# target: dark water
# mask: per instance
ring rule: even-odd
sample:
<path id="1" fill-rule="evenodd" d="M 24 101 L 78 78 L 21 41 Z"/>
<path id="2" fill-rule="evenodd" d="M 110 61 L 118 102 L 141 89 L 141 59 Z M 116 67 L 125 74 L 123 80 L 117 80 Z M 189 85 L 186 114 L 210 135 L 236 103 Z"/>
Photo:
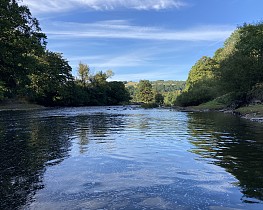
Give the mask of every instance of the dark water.
<path id="1" fill-rule="evenodd" d="M 263 209 L 263 124 L 247 121 L 234 116 L 217 113 L 186 113 L 169 110 L 156 109 L 146 110 L 137 108 L 117 107 L 103 107 L 97 108 L 71 108 L 36 111 L 6 112 L 0 112 L 0 209 L 71 209 L 75 210 L 86 209 L 189 209 L 208 209 L 212 210 L 227 209 Z"/>

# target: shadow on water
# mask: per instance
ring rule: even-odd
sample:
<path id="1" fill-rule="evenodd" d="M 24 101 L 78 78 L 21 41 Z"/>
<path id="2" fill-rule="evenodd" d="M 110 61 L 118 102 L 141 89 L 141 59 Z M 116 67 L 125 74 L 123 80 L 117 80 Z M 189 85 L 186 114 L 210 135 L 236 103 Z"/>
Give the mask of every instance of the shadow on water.
<path id="1" fill-rule="evenodd" d="M 220 113 L 189 113 L 189 119 L 188 128 L 191 135 L 190 141 L 195 147 L 191 151 L 207 159 L 211 163 L 227 169 L 225 170 L 235 176 L 238 182 L 233 184 L 239 187 L 244 195 L 242 199 L 245 202 L 250 203 L 263 201 L 263 128 L 262 124 L 252 122 L 230 115 L 224 115 Z"/>
<path id="2" fill-rule="evenodd" d="M 60 163 L 63 159 L 67 157 L 70 145 L 69 137 L 71 132 L 70 127 L 64 126 L 65 122 L 63 118 L 51 118 L 48 120 L 43 120 L 40 118 L 33 117 L 34 112 L 2 112 L 0 120 L 0 158 L 1 162 L 0 167 L 0 182 L 1 186 L 0 193 L 0 209 L 15 209 L 29 202 L 36 191 L 44 187 L 42 181 L 46 166 L 53 165 Z"/>
<path id="3" fill-rule="evenodd" d="M 65 159 L 69 157 L 73 139 L 78 139 L 79 149 L 80 154 L 86 154 L 90 137 L 96 139 L 96 143 L 103 143 L 102 139 L 106 136 L 109 128 L 117 127 L 121 124 L 116 118 L 113 122 L 111 118 L 106 118 L 105 114 L 101 113 L 94 114 L 91 118 L 89 115 L 80 116 L 82 115 L 65 116 L 56 110 L 49 110 L 45 111 L 19 111 L 1 112 L 0 119 L 0 174 L 0 209 L 16 209 L 31 203 L 34 196 L 37 191 L 45 187 L 43 181 L 44 174 L 48 166 L 53 166 L 59 164 Z"/>

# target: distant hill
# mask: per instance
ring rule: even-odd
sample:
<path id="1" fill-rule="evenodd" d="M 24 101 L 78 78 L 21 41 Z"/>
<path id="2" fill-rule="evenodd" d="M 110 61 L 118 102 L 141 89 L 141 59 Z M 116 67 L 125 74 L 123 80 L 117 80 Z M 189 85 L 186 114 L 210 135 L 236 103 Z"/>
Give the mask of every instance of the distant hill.
<path id="1" fill-rule="evenodd" d="M 185 86 L 186 81 L 182 81 L 170 80 L 166 81 L 162 80 L 158 80 L 156 81 L 150 81 L 150 82 L 152 85 L 154 91 L 161 93 L 172 92 L 178 90 L 183 90 Z M 125 82 L 125 86 L 128 87 L 132 86 L 135 87 L 137 86 L 138 82 L 128 81 L 130 82 Z"/>

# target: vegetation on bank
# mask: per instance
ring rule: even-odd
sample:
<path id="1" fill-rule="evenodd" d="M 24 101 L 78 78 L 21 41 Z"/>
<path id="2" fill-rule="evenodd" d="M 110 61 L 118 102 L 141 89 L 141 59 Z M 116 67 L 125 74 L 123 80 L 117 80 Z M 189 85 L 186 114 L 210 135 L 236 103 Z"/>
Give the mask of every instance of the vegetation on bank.
<path id="1" fill-rule="evenodd" d="M 243 107 L 241 107 L 235 110 L 235 112 L 241 115 L 242 116 L 254 117 L 263 118 L 263 104 L 259 104 L 257 105 L 251 105 Z"/>
<path id="2" fill-rule="evenodd" d="M 258 23 L 256 24 L 245 24 L 242 26 L 237 28 L 225 42 L 223 47 L 217 50 L 212 58 L 205 56 L 198 60 L 189 73 L 185 88 L 177 98 L 175 104 L 181 106 L 198 106 L 197 108 L 204 108 L 218 109 L 229 108 L 234 109 L 254 103 L 262 103 L 263 99 L 263 23 Z"/>
<path id="3" fill-rule="evenodd" d="M 125 85 L 131 96 L 131 102 L 136 103 L 143 103 L 143 107 L 148 108 L 156 107 L 159 106 L 163 105 L 168 106 L 173 106 L 177 97 L 185 87 L 185 81 L 175 81 L 171 80 L 167 81 L 160 80 L 154 81 L 145 80 L 141 80 L 138 82 L 125 82 Z"/>
<path id="4" fill-rule="evenodd" d="M 47 49 L 47 37 L 41 30 L 38 20 L 32 16 L 27 6 L 20 5 L 18 0 L 1 0 L 0 5 L 0 101 L 8 99 L 22 98 L 32 102 L 47 106 L 71 106 L 94 105 L 114 105 L 128 102 L 130 98 L 129 94 L 122 82 L 108 82 L 107 79 L 113 75 L 112 71 L 103 72 L 101 71 L 95 74 L 90 74 L 88 65 L 80 63 L 78 71 L 79 75 L 75 79 L 72 74 L 72 69 L 61 53 L 52 52 Z"/>

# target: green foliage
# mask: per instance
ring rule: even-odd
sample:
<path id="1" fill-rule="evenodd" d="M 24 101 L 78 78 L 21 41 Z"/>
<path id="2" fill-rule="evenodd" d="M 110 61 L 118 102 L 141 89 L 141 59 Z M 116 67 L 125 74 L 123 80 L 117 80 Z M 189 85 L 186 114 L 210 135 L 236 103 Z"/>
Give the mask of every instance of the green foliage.
<path id="1" fill-rule="evenodd" d="M 262 83 L 258 83 L 252 87 L 252 88 L 248 93 L 248 100 L 252 102 L 258 101 L 263 102 L 263 81 Z"/>
<path id="2" fill-rule="evenodd" d="M 17 94 L 18 90 L 23 90 L 25 86 L 29 82 L 28 75 L 30 75 L 33 68 L 32 67 L 35 63 L 35 57 L 40 56 L 44 53 L 46 36 L 41 31 L 37 19 L 33 18 L 29 10 L 26 6 L 21 6 L 14 0 L 1 0 L 0 3 L 0 78 L 5 84 L 11 94 Z"/>
<path id="3" fill-rule="evenodd" d="M 151 83 L 154 91 L 159 93 L 163 93 L 172 92 L 184 89 L 185 85 L 185 81 L 176 81 L 170 80 L 168 81 L 158 80 L 156 81 L 152 81 Z"/>
<path id="4" fill-rule="evenodd" d="M 80 79 L 80 81 L 82 85 L 83 86 L 85 87 L 87 83 L 88 83 L 90 70 L 88 65 L 84 64 L 83 65 L 80 61 L 79 65 L 78 72 Z"/>
<path id="5" fill-rule="evenodd" d="M 201 104 L 196 107 L 192 107 L 195 108 L 198 110 L 220 110 L 226 108 L 226 105 L 218 102 L 217 101 L 215 98 L 214 100 L 206 102 L 206 103 Z"/>
<path id="6" fill-rule="evenodd" d="M 231 105 L 235 99 L 235 93 L 231 92 L 232 93 L 228 93 L 218 97 L 213 100 L 218 103 L 223 104 L 227 107 L 231 106 Z"/>
<path id="7" fill-rule="evenodd" d="M 190 71 L 188 79 L 186 83 L 186 87 L 182 94 L 177 98 L 176 103 L 183 106 L 196 105 L 217 98 L 218 101 L 225 100 L 223 103 L 227 105 L 235 108 L 250 101 L 254 98 L 261 98 L 262 88 L 261 90 L 261 85 L 256 85 L 262 83 L 263 79 L 263 23 L 259 23 L 257 24 L 245 24 L 234 31 L 230 37 L 224 42 L 224 47 L 217 50 L 213 58 L 204 57 L 200 59 Z M 222 97 L 216 98 L 221 95 L 224 95 Z"/>
<path id="8" fill-rule="evenodd" d="M 187 79 L 185 88 L 181 95 L 179 95 L 176 99 L 176 105 L 183 106 L 195 106 L 213 99 L 217 96 L 216 86 L 214 73 L 214 69 L 216 65 L 216 61 L 208 57 L 204 56 L 199 60 L 196 63 L 192 68 Z"/>
<path id="9" fill-rule="evenodd" d="M 104 72 L 100 71 L 94 75 L 89 74 L 89 81 L 84 87 L 79 81 L 75 81 L 75 84 L 73 89 L 74 93 L 73 105 L 81 106 L 100 105 L 113 105 L 124 104 L 128 103 L 130 99 L 130 95 L 125 86 L 123 82 L 118 82 L 114 81 L 112 82 L 108 82 L 107 80 L 109 76 L 113 75 L 113 73 L 110 69 L 110 71 Z"/>
<path id="10" fill-rule="evenodd" d="M 162 94 L 158 93 L 156 93 L 155 96 L 155 103 L 159 105 L 163 105 L 164 103 L 164 96 Z"/>
<path id="11" fill-rule="evenodd" d="M 165 104 L 167 106 L 172 106 L 174 103 L 177 96 L 185 86 L 185 81 L 175 81 L 171 80 L 167 81 L 162 80 L 158 80 L 156 81 L 149 81 L 152 86 L 151 90 L 152 90 L 154 96 L 153 101 L 159 105 Z M 138 83 L 134 82 L 126 82 L 126 87 L 129 92 L 132 99 L 131 101 L 134 102 L 141 102 L 141 100 L 139 97 Z"/>
<path id="12" fill-rule="evenodd" d="M 71 68 L 66 60 L 62 58 L 62 54 L 46 51 L 45 55 L 42 58 L 41 56 L 39 64 L 33 73 L 29 76 L 31 83 L 27 86 L 29 91 L 31 100 L 33 100 L 41 104 L 46 105 L 58 105 L 64 104 L 65 99 L 69 93 L 70 85 L 72 85 L 73 78 L 71 74 Z"/>
<path id="13" fill-rule="evenodd" d="M 263 23 L 253 25 L 249 24 L 245 24 L 234 32 L 230 38 L 234 40 L 232 43 L 226 42 L 225 44 L 225 48 L 232 48 L 231 52 L 226 55 L 228 56 L 220 56 L 224 58 L 219 61 L 219 67 L 216 72 L 217 76 L 219 79 L 221 85 L 221 89 L 223 89 L 227 92 L 246 92 L 250 90 L 255 84 L 263 81 Z M 222 53 L 227 50 L 224 50 L 220 53 Z M 231 47 L 227 46 L 231 44 Z"/>
<path id="14" fill-rule="evenodd" d="M 175 104 L 181 106 L 194 106 L 207 102 L 215 97 L 214 89 L 213 86 L 210 85 L 210 81 L 200 81 L 200 83 L 196 83 L 193 88 L 189 89 L 188 91 L 184 92 L 177 97 L 176 100 Z"/>
<path id="15" fill-rule="evenodd" d="M 141 107 L 146 109 L 157 108 L 158 106 L 158 104 L 154 103 L 145 103 L 147 104 L 142 104 Z"/>
<path id="16" fill-rule="evenodd" d="M 253 105 L 245 106 L 241 107 L 235 110 L 236 112 L 241 114 L 242 115 L 247 115 L 249 114 L 253 116 L 254 118 L 255 114 L 260 117 L 260 116 L 263 117 L 263 104 L 255 104 L 257 105 Z"/>
<path id="17" fill-rule="evenodd" d="M 149 80 L 140 80 L 137 86 L 137 99 L 141 102 L 148 103 L 152 103 L 154 100 L 154 96 L 152 88 L 152 86 Z"/>
<path id="18" fill-rule="evenodd" d="M 98 105 L 117 104 L 129 101 L 129 95 L 122 83 L 108 83 L 106 80 L 112 76 L 113 72 L 109 70 L 105 73 L 101 71 L 94 75 L 90 74 L 88 65 L 80 63 L 78 71 L 80 79 L 75 81 L 70 71 L 72 70 L 67 61 L 62 56 L 62 54 L 49 51 L 46 50 L 46 36 L 42 33 L 37 19 L 33 18 L 29 10 L 26 6 L 19 5 L 16 0 L 1 0 L 0 3 L 0 96 L 0 101 L 5 97 L 22 97 L 46 106 L 61 106 Z"/>
<path id="19" fill-rule="evenodd" d="M 130 100 L 130 95 L 125 86 L 123 82 L 112 81 L 114 82 L 109 82 L 108 85 L 107 95 L 108 97 L 107 104 L 109 105 L 113 105 L 124 104 Z"/>
<path id="20" fill-rule="evenodd" d="M 4 83 L 0 81 L 0 101 L 1 101 L 5 98 L 5 94 L 6 90 Z"/>
<path id="21" fill-rule="evenodd" d="M 175 104 L 176 100 L 176 99 L 180 93 L 182 91 L 173 91 L 175 92 L 171 92 L 165 93 L 164 98 L 164 104 L 167 106 L 173 106 Z"/>
<path id="22" fill-rule="evenodd" d="M 214 77 L 213 69 L 216 64 L 216 62 L 212 59 L 206 56 L 203 56 L 202 58 L 197 61 L 197 62 L 192 68 L 189 73 L 188 78 L 186 82 L 185 91 L 187 91 L 193 88 L 194 88 L 195 84 L 202 82 L 200 81 L 205 81 L 212 80 Z"/>
<path id="23" fill-rule="evenodd" d="M 135 99 L 136 95 L 136 90 L 135 86 L 131 85 L 127 86 L 126 85 L 126 90 L 127 90 L 132 100 L 132 101 L 136 101 L 136 97 Z"/>

